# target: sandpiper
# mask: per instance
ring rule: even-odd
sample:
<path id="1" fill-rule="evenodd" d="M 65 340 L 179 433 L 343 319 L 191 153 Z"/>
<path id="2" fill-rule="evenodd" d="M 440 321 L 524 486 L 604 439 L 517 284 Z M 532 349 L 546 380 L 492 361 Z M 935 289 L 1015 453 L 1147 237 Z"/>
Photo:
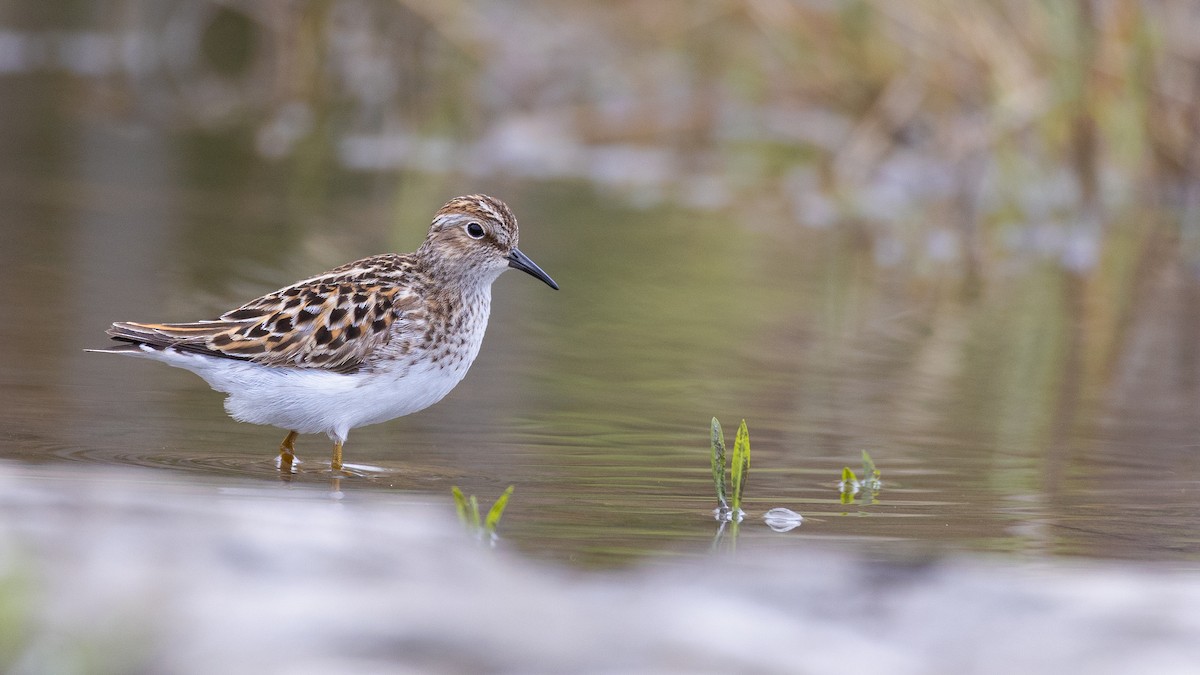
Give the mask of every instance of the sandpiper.
<path id="1" fill-rule="evenodd" d="M 115 322 L 106 334 L 123 344 L 99 351 L 152 358 L 197 373 L 215 390 L 226 393 L 225 409 L 236 420 L 279 427 L 289 431 L 280 447 L 280 467 L 289 470 L 295 458 L 294 441 L 299 434 L 325 433 L 333 440 L 332 469 L 342 469 L 342 448 L 351 429 L 400 417 L 423 409 L 442 399 L 461 381 L 479 352 L 489 315 L 492 283 L 509 267 L 529 273 L 557 290 L 558 284 L 518 248 L 518 223 L 506 204 L 485 194 L 455 197 L 436 212 L 425 240 L 414 253 L 377 255 L 352 262 L 257 298 L 214 319 L 187 323 Z"/>

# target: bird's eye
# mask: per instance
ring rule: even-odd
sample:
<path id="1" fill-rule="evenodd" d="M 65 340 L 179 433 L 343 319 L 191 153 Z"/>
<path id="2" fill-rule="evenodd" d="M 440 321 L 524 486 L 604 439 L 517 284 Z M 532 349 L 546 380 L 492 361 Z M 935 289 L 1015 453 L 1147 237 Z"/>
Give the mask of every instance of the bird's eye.
<path id="1" fill-rule="evenodd" d="M 469 222 L 466 227 L 466 231 L 469 236 L 475 239 L 480 239 L 484 237 L 485 231 L 482 225 L 476 222 Z"/>

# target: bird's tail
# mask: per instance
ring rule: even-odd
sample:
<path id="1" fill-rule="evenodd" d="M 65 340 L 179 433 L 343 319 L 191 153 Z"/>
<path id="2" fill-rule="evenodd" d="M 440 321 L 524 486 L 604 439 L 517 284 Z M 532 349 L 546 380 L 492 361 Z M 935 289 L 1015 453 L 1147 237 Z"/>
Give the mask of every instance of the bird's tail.
<path id="1" fill-rule="evenodd" d="M 141 355 L 171 349 L 209 354 L 214 354 L 207 346 L 207 339 L 228 327 L 228 323 L 220 321 L 203 321 L 194 323 L 158 324 L 131 322 L 115 322 L 106 332 L 112 339 L 121 343 L 104 349 L 87 349 L 92 352 Z"/>

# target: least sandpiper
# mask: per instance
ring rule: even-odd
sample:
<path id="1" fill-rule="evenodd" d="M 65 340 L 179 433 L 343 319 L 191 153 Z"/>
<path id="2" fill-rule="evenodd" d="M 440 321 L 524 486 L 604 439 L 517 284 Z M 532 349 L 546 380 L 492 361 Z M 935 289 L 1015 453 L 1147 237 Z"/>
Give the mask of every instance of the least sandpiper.
<path id="1" fill-rule="evenodd" d="M 326 433 L 333 441 L 332 469 L 342 469 L 342 448 L 350 429 L 393 419 L 424 409 L 446 396 L 463 378 L 479 352 L 489 315 L 492 283 L 509 267 L 525 271 L 557 290 L 555 281 L 518 249 L 518 225 L 510 209 L 502 201 L 482 194 L 453 198 L 435 214 L 426 239 L 414 253 L 377 255 L 352 262 L 257 298 L 215 319 L 186 323 L 115 322 L 106 334 L 125 344 L 99 351 L 152 358 L 197 373 L 215 390 L 226 393 L 225 409 L 236 420 L 279 427 L 289 431 L 280 447 L 280 466 L 289 470 L 295 458 L 294 442 L 299 433 Z"/>

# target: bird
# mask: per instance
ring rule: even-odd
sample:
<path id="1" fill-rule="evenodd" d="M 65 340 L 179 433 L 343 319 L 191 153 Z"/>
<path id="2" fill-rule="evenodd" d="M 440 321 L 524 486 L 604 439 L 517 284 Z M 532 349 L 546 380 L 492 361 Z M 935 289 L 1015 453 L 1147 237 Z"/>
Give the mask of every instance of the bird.
<path id="1" fill-rule="evenodd" d="M 492 283 L 510 267 L 527 273 L 558 291 L 559 285 L 518 247 L 518 223 L 511 209 L 501 200 L 481 193 L 452 198 L 435 213 L 425 239 L 413 253 L 384 253 L 351 262 L 256 298 L 213 319 L 182 323 L 114 322 L 105 333 L 119 344 L 91 351 L 149 358 L 199 374 L 215 391 L 226 393 L 225 410 L 237 421 L 283 428 L 287 433 L 279 448 L 279 467 L 290 472 L 295 458 L 295 441 L 300 434 L 326 434 L 333 442 L 331 469 L 343 469 L 343 446 L 351 429 L 401 417 L 427 408 L 445 397 L 464 377 L 479 352 L 489 318 Z"/>

